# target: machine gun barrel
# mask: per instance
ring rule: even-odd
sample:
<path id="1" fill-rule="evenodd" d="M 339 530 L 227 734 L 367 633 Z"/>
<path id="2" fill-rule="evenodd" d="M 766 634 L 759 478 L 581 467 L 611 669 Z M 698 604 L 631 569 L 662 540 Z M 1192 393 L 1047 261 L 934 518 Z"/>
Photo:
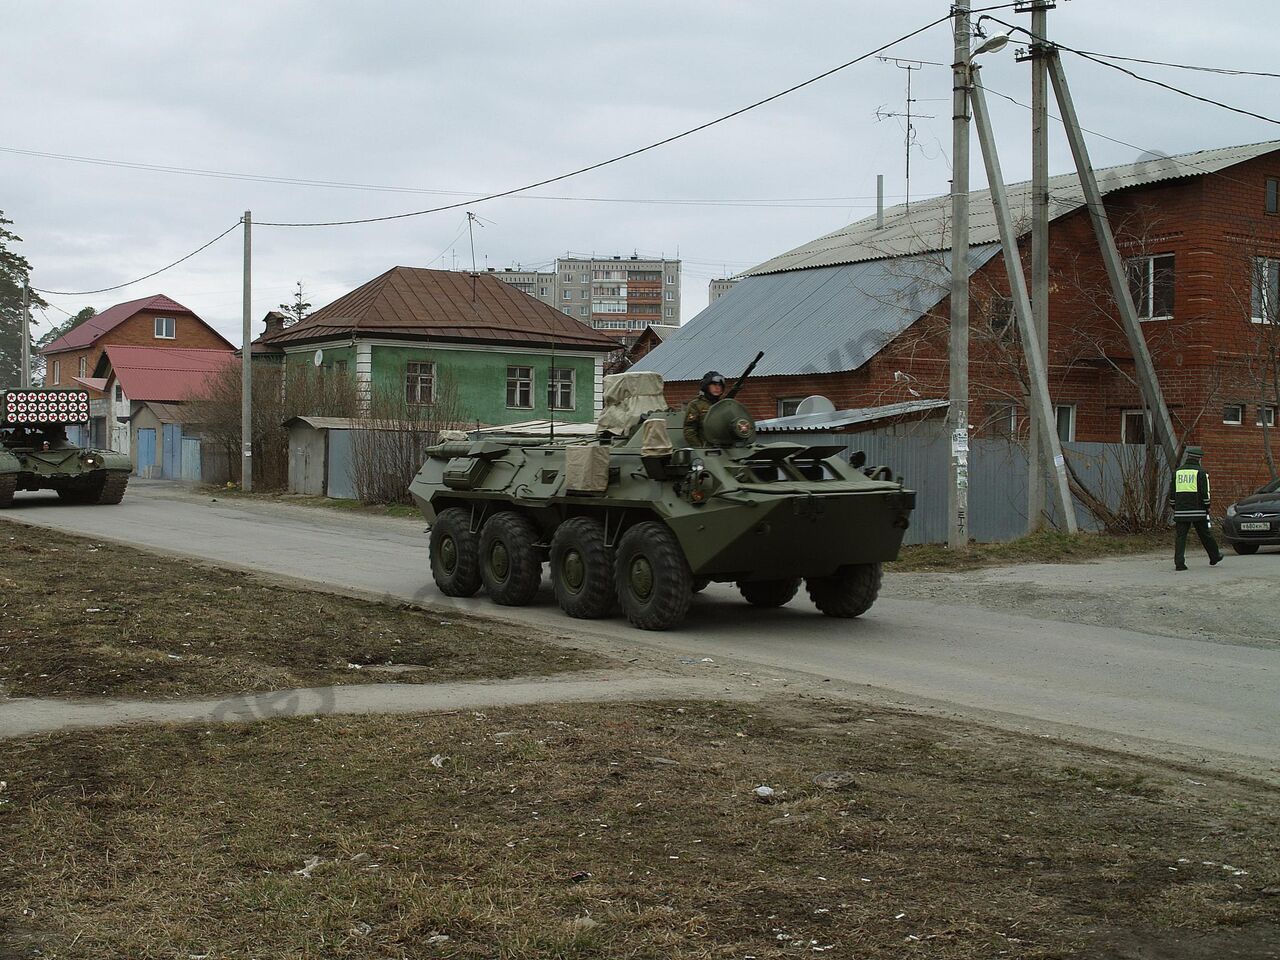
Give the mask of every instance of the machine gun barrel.
<path id="1" fill-rule="evenodd" d="M 760 351 L 729 390 L 725 393 L 723 399 L 733 398 L 751 374 L 764 355 L 764 351 Z"/>

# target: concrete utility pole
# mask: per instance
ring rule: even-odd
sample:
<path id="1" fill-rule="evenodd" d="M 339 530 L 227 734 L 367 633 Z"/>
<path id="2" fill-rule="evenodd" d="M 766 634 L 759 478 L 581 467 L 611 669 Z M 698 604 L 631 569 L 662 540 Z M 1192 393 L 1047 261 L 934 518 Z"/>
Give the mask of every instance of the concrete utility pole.
<path id="1" fill-rule="evenodd" d="M 1171 471 L 1177 467 L 1178 443 L 1156 372 L 1129 288 L 1129 279 L 1107 216 L 1107 208 L 1102 205 L 1102 197 L 1080 126 L 1057 48 L 1046 43 L 1044 57 L 1070 144 L 1085 201 L 1111 285 L 1111 293 L 1116 302 L 1133 357 L 1143 398 L 1151 415 L 1152 425 Z"/>
<path id="2" fill-rule="evenodd" d="M 1033 39 L 1029 51 L 1032 68 L 1032 168 L 1031 301 L 1034 324 L 1047 364 L 1050 355 L 1049 316 L 1048 89 L 1048 75 L 1042 42 Z M 1028 453 L 1029 475 L 1028 504 L 1028 533 L 1035 532 L 1043 527 L 1046 507 L 1045 474 L 1038 466 L 1042 461 L 1040 424 L 1036 418 L 1031 418 Z M 1041 39 L 1047 35 L 1047 11 L 1057 5 L 1053 0 L 1031 0 L 1032 33 Z"/>
<path id="3" fill-rule="evenodd" d="M 251 312 L 251 211 L 245 211 L 242 222 L 244 226 L 242 340 L 242 404 L 241 415 L 242 449 L 241 463 L 242 473 L 242 489 L 247 492 L 252 490 L 252 352 L 251 347 L 252 335 Z"/>
<path id="4" fill-rule="evenodd" d="M 967 549 L 969 539 L 968 500 L 969 406 L 969 268 L 969 191 L 970 145 L 969 139 L 970 35 L 970 0 L 957 0 L 953 8 L 954 53 L 953 72 L 953 147 L 951 277 L 949 355 L 949 404 L 947 422 L 950 435 L 951 454 L 949 464 L 948 511 L 948 546 L 952 549 Z"/>
<path id="5" fill-rule="evenodd" d="M 29 281 L 24 280 L 22 297 L 21 334 L 21 387 L 29 390 L 32 386 L 30 342 L 30 294 Z"/>
<path id="6" fill-rule="evenodd" d="M 1023 340 L 1025 360 L 1030 381 L 1030 401 L 1032 413 L 1040 425 L 1046 464 L 1054 477 L 1058 502 L 1067 532 L 1075 534 L 1078 528 L 1063 455 L 1055 427 L 1043 351 L 1032 320 L 1029 297 L 1018 248 L 1017 238 L 1008 206 L 1004 183 L 984 92 L 979 79 L 980 68 L 971 62 L 970 71 L 972 82 L 970 98 L 984 160 L 1018 327 Z"/>

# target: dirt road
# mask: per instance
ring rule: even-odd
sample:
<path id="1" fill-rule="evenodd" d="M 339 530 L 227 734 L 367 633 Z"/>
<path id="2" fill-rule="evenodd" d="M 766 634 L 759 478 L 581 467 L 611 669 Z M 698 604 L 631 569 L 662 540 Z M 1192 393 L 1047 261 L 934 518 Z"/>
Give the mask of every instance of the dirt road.
<path id="1" fill-rule="evenodd" d="M 800 599 L 784 610 L 763 612 L 742 604 L 733 588 L 714 586 L 699 597 L 682 629 L 663 634 L 636 631 L 621 620 L 581 623 L 561 616 L 546 586 L 534 606 L 500 609 L 483 598 L 459 602 L 439 596 L 430 582 L 422 523 L 188 495 L 169 485 L 139 483 L 118 508 L 67 507 L 37 495 L 25 496 L 3 519 L 36 524 L 342 589 L 499 616 L 572 637 L 576 643 L 679 673 L 716 670 L 765 688 L 805 689 L 969 717 L 1011 729 L 1049 733 L 1089 743 L 1177 759 L 1209 762 L 1258 776 L 1280 779 L 1280 646 L 1262 632 L 1280 577 L 1280 554 L 1231 559 L 1220 568 L 1195 567 L 1175 582 L 1166 558 L 1132 558 L 1078 566 L 890 577 L 885 596 L 866 617 L 854 622 L 825 619 Z M 1187 621 L 1186 607 L 1253 610 L 1221 633 L 1212 630 L 1213 618 Z M 1164 591 L 1164 613 L 1152 598 L 1156 590 Z"/>

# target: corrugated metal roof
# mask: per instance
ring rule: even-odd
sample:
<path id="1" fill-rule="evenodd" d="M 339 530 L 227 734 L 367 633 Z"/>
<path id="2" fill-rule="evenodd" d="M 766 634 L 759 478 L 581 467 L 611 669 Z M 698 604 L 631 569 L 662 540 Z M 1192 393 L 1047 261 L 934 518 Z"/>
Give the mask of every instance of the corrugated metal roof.
<path id="1" fill-rule="evenodd" d="M 84 347 L 95 343 L 117 326 L 144 310 L 190 314 L 203 324 L 204 322 L 188 308 L 164 295 L 159 294 L 112 306 L 76 327 L 65 335 L 42 349 L 41 354 L 46 355 Z M 217 331 L 212 332 L 226 342 Z"/>
<path id="2" fill-rule="evenodd" d="M 950 249 L 951 196 L 946 195 L 886 209 L 884 228 L 877 229 L 874 215 L 768 260 L 743 274 L 750 276 L 865 261 Z M 1280 140 L 1261 143 L 1208 150 L 1167 157 L 1156 156 L 1095 171 L 1102 194 L 1169 180 L 1209 174 L 1280 149 Z M 970 193 L 971 243 L 980 244 L 999 240 L 989 188 Z M 1078 176 L 1073 173 L 1056 176 L 1049 180 L 1050 217 L 1058 218 L 1085 206 Z M 1029 230 L 1031 215 L 1030 181 L 1008 185 L 1007 190 L 1012 220 Z"/>
<path id="3" fill-rule="evenodd" d="M 789 416 L 757 421 L 756 428 L 763 432 L 796 432 L 807 431 L 820 432 L 831 431 L 858 424 L 941 409 L 948 407 L 949 401 L 945 399 L 922 399 L 876 407 Z"/>
<path id="4" fill-rule="evenodd" d="M 760 350 L 765 354 L 754 373 L 757 377 L 830 373 L 857 369 L 901 332 L 944 299 L 949 291 L 949 268 L 942 257 L 926 255 L 748 277 L 636 363 L 635 369 L 658 372 L 667 381 L 696 381 L 713 368 L 731 377 L 744 369 Z M 972 248 L 969 268 L 975 271 L 999 251 L 998 243 Z"/>
<path id="5" fill-rule="evenodd" d="M 304 423 L 318 430 L 347 430 L 405 432 L 431 432 L 435 427 L 428 429 L 428 425 L 420 421 L 402 421 L 381 419 L 375 420 L 351 418 L 314 416 L 294 416 L 283 423 L 284 428 L 288 428 L 297 423 Z"/>
<path id="6" fill-rule="evenodd" d="M 471 432 L 475 435 L 504 435 L 538 437 L 546 437 L 550 435 L 552 421 L 545 419 L 540 419 L 482 428 Z M 557 438 L 582 437 L 594 437 L 598 431 L 594 423 L 586 423 L 555 421 L 554 432 Z"/>
<path id="7" fill-rule="evenodd" d="M 262 335 L 255 343 L 268 344 L 310 343 L 335 337 L 382 336 L 546 346 L 607 352 L 618 350 L 618 342 L 486 273 L 472 275 L 458 272 L 396 266 L 286 329 Z"/>
<path id="8" fill-rule="evenodd" d="M 112 372 L 130 401 L 182 402 L 202 386 L 210 376 L 236 360 L 236 352 L 230 349 L 220 350 L 109 345 L 104 350 Z"/>

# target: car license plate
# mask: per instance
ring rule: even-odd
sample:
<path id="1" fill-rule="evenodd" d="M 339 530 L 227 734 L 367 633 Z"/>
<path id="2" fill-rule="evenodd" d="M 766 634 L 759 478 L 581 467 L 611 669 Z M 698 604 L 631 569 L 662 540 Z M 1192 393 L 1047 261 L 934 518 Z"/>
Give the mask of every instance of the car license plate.
<path id="1" fill-rule="evenodd" d="M 1239 525 L 1242 531 L 1269 531 L 1271 527 L 1270 523 L 1266 522 L 1243 522 Z"/>

